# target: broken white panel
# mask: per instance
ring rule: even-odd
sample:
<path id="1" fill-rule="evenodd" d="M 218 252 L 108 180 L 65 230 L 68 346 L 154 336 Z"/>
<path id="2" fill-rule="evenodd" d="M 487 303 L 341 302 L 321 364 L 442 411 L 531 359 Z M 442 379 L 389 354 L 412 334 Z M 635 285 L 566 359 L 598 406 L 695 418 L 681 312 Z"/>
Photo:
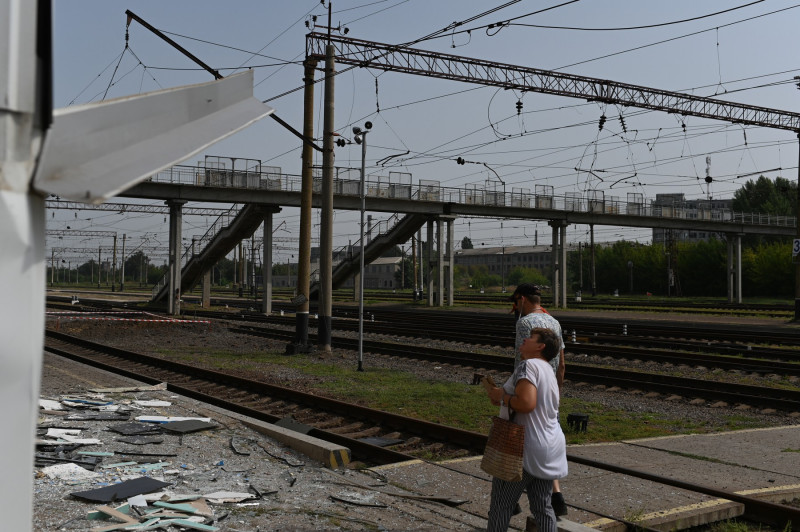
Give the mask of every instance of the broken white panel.
<path id="1" fill-rule="evenodd" d="M 168 401 L 158 400 L 135 400 L 134 402 L 136 405 L 148 407 L 168 407 L 172 405 L 172 403 Z"/>
<path id="2" fill-rule="evenodd" d="M 219 491 L 203 495 L 203 496 L 209 503 L 230 503 L 243 501 L 256 498 L 255 494 L 240 492 Z"/>
<path id="3" fill-rule="evenodd" d="M 128 504 L 132 507 L 134 506 L 141 507 L 147 507 L 148 505 L 146 498 L 141 494 L 134 496 L 127 499 Z"/>
<path id="4" fill-rule="evenodd" d="M 59 437 L 60 440 L 63 440 L 69 443 L 87 445 L 101 445 L 104 443 L 100 440 L 95 438 L 80 438 L 76 436 L 68 435 L 65 434 Z"/>
<path id="5" fill-rule="evenodd" d="M 65 435 L 79 435 L 81 431 L 80 429 L 69 429 L 49 428 L 46 434 L 47 437 L 61 437 Z"/>
<path id="6" fill-rule="evenodd" d="M 160 384 L 149 386 L 134 386 L 111 388 L 94 388 L 89 390 L 89 391 L 102 394 L 105 393 L 117 393 L 130 392 L 151 391 L 166 390 L 167 386 L 166 383 L 160 383 Z"/>
<path id="7" fill-rule="evenodd" d="M 34 178 L 35 189 L 61 197 L 84 202 L 101 203 L 159 171 L 176 164 L 235 132 L 272 113 L 273 109 L 253 97 L 253 71 L 247 71 L 220 80 L 54 110 L 53 124 L 47 133 L 40 163 Z"/>
<path id="8" fill-rule="evenodd" d="M 72 480 L 80 480 L 94 478 L 102 475 L 101 474 L 88 470 L 74 463 L 64 463 L 45 467 L 40 471 L 49 478 L 53 479 Z"/>
<path id="9" fill-rule="evenodd" d="M 156 423 L 163 424 L 172 422 L 183 421 L 195 420 L 209 423 L 213 420 L 210 418 L 198 417 L 158 416 L 139 416 L 134 419 L 137 421 L 145 423 Z"/>
<path id="10" fill-rule="evenodd" d="M 39 408 L 45 410 L 50 410 L 54 411 L 61 410 L 65 410 L 64 406 L 58 401 L 54 400 L 43 399 L 39 399 Z"/>

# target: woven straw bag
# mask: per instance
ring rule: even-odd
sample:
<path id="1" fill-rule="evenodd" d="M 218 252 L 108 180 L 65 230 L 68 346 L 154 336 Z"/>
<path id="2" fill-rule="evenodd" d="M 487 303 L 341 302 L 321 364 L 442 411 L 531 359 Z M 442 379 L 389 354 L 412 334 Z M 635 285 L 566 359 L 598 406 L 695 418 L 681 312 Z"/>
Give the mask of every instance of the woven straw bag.
<path id="1" fill-rule="evenodd" d="M 495 477 L 512 482 L 522 481 L 524 438 L 524 427 L 511 421 L 494 416 L 492 422 L 486 446 L 480 467 L 484 471 Z"/>

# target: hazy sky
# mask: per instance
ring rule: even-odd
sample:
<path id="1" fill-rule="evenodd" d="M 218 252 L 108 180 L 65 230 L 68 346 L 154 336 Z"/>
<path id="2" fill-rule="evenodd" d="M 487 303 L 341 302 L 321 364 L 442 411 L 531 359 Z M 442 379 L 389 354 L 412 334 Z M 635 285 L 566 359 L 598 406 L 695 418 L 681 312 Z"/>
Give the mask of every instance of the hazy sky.
<path id="1" fill-rule="evenodd" d="M 499 187 L 496 171 L 508 190 L 552 186 L 556 194 L 597 192 L 625 201 L 630 192 L 652 200 L 658 192 L 684 192 L 687 198 L 726 198 L 757 173 L 797 179 L 798 140 L 792 133 L 533 93 L 528 94 L 431 78 L 356 68 L 335 77 L 335 128 L 347 138 L 353 126 L 372 120 L 367 161 L 369 178 L 403 172 L 450 187 Z M 348 37 L 393 44 L 413 42 L 457 22 L 469 21 L 435 38 L 414 44 L 418 48 L 518 65 L 565 72 L 790 111 L 797 110 L 799 64 L 796 59 L 800 3 L 785 1 L 602 0 L 493 2 L 472 0 L 334 0 L 332 24 L 349 30 Z M 226 76 L 242 68 L 255 68 L 255 97 L 269 102 L 283 119 L 302 129 L 302 90 L 274 98 L 301 85 L 307 25 L 327 25 L 327 8 L 317 0 L 275 1 L 157 1 L 75 0 L 54 3 L 55 107 L 60 107 L 210 80 L 211 76 L 134 21 L 130 26 L 127 50 L 125 9 L 130 9 Z M 184 163 L 190 165 L 208 155 L 252 158 L 292 174 L 300 174 L 300 145 L 297 138 L 268 118 Z M 48 213 L 48 227 L 118 231 L 139 243 L 146 236 L 166 242 L 164 217 L 126 217 L 89 211 Z M 456 237 L 470 236 L 476 245 L 529 245 L 538 231 L 539 243 L 550 243 L 547 222 L 513 221 L 463 219 L 456 222 Z M 357 213 L 336 212 L 334 247 L 358 239 Z M 648 242 L 651 231 L 597 227 L 595 240 L 633 239 Z M 361 147 L 354 145 L 336 149 L 336 166 L 360 167 Z M 298 210 L 285 208 L 275 223 L 286 222 L 276 236 L 290 237 L 299 231 Z M 213 219 L 189 217 L 184 221 L 184 238 L 203 233 Z M 281 262 L 296 254 L 296 242 L 280 243 L 274 259 Z M 316 87 L 315 136 L 322 130 L 322 84 Z M 569 240 L 588 240 L 586 226 L 569 226 Z M 383 166 L 375 161 L 407 152 Z M 709 190 L 704 181 L 707 170 L 714 180 Z M 479 163 L 458 166 L 456 157 Z M 608 117 L 600 130 L 600 115 Z"/>

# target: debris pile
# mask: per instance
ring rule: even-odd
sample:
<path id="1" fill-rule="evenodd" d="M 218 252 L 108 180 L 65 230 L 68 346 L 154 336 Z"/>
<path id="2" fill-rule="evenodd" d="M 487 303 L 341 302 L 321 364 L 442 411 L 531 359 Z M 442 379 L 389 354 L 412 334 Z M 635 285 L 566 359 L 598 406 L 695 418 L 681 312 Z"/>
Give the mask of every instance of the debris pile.
<path id="1" fill-rule="evenodd" d="M 173 405 L 170 401 L 135 397 L 142 393 L 165 390 L 163 385 L 94 390 L 90 393 L 40 399 L 40 416 L 37 432 L 35 460 L 37 491 L 45 485 L 64 488 L 73 500 L 92 504 L 81 517 L 74 517 L 58 525 L 58 529 L 84 529 L 100 531 L 125 530 L 222 530 L 217 524 L 228 516 L 230 505 L 256 504 L 266 496 L 278 492 L 256 487 L 247 477 L 248 469 L 226 468 L 224 459 L 215 459 L 203 464 L 180 463 L 180 452 L 187 435 L 221 428 L 211 418 L 161 415 Z M 266 449 L 261 443 L 236 435 L 231 437 L 228 447 L 232 456 L 247 456 L 259 449 L 267 455 L 278 456 L 288 454 L 280 449 Z M 303 462 L 292 457 L 286 464 L 302 466 Z M 202 443 L 192 442 L 191 448 L 204 447 Z"/>

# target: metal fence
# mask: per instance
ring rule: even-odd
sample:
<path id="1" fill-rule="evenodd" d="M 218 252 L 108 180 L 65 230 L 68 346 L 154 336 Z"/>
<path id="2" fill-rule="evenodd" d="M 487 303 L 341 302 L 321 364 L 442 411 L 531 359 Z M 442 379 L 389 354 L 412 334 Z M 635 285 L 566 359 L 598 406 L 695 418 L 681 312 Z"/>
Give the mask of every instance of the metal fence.
<path id="1" fill-rule="evenodd" d="M 420 179 L 416 185 L 412 183 L 410 174 L 390 171 L 389 176 L 367 176 L 364 187 L 367 197 L 414 200 L 423 202 L 454 203 L 468 205 L 507 206 L 524 209 L 549 209 L 562 211 L 729 222 L 743 224 L 796 227 L 796 217 L 734 212 L 729 209 L 712 208 L 699 202 L 678 202 L 662 204 L 646 200 L 640 193 L 629 193 L 625 200 L 614 196 L 605 196 L 602 191 L 591 190 L 584 194 L 573 192 L 555 196 L 552 186 L 536 185 L 533 194 L 529 189 L 515 188 L 508 192 L 491 187 L 470 184 L 459 187 L 444 187 L 437 181 Z M 222 168 L 197 167 L 177 165 L 148 178 L 152 182 L 228 188 L 300 192 L 302 184 L 301 176 L 281 173 L 280 168 L 260 166 L 258 171 L 252 170 L 241 171 Z M 334 195 L 360 196 L 360 169 L 336 168 L 333 185 Z M 320 169 L 314 168 L 313 189 L 315 193 L 321 192 L 322 179 Z"/>

